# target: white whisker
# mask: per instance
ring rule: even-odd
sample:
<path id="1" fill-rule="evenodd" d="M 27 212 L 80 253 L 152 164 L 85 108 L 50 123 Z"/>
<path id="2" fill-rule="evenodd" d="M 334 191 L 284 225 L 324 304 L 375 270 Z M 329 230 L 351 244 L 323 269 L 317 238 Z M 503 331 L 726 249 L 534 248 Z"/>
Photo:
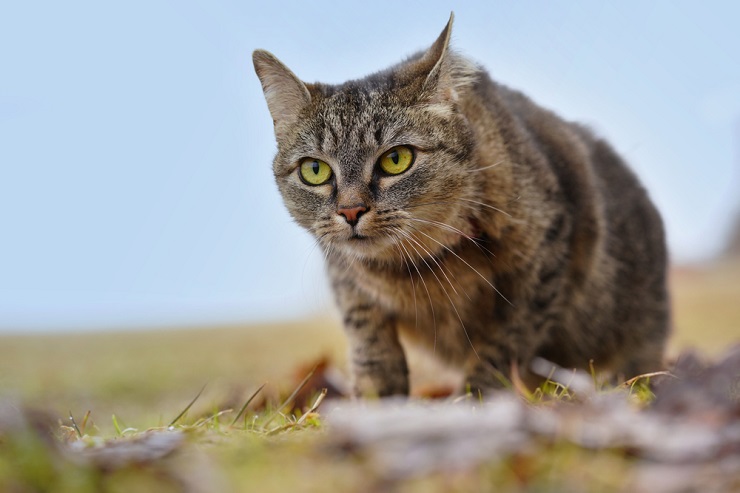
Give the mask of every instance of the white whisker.
<path id="1" fill-rule="evenodd" d="M 461 200 L 479 205 L 490 209 L 501 213 L 505 215 L 510 218 L 512 218 L 511 214 L 498 208 L 486 203 L 470 199 L 462 198 L 458 199 Z"/>
<path id="2" fill-rule="evenodd" d="M 431 236 L 425 233 L 417 228 L 413 228 L 418 232 L 422 234 L 441 246 L 461 261 L 478 275 L 482 279 L 500 296 L 510 305 L 513 306 L 513 305 L 492 283 L 476 269 L 473 267 L 465 260 L 459 255 L 450 248 L 437 240 Z"/>
<path id="3" fill-rule="evenodd" d="M 459 295 L 456 289 L 447 275 L 443 267 L 436 258 L 424 245 L 420 243 L 416 237 L 415 237 L 409 232 L 404 231 L 404 236 L 408 239 L 414 242 L 421 250 L 427 254 L 428 258 L 430 258 L 439 269 L 442 274 L 445 278 L 455 294 Z M 454 276 L 450 271 L 450 274 L 454 277 Z"/>
<path id="4" fill-rule="evenodd" d="M 488 254 L 495 258 L 497 256 L 488 249 L 481 245 L 475 238 L 471 238 L 469 235 L 458 229 L 445 223 L 437 221 L 422 219 L 408 216 L 407 219 L 413 221 L 424 223 L 439 227 L 441 229 L 453 232 L 466 239 L 472 242 L 480 251 Z"/>
<path id="5" fill-rule="evenodd" d="M 445 265 L 444 261 L 438 260 L 426 247 L 424 249 L 430 257 L 440 269 L 440 270 L 452 287 L 452 284 L 447 277 L 445 273 L 445 268 L 455 281 L 468 299 L 472 302 L 472 300 L 467 292 L 464 288 L 462 284 L 458 280 L 452 271 L 449 266 Z M 422 234 L 433 241 L 454 254 L 449 248 L 429 235 L 425 233 L 418 228 L 409 225 L 409 227 Z M 454 293 L 458 294 L 457 291 Z"/>
<path id="6" fill-rule="evenodd" d="M 432 274 L 434 276 L 443 292 L 448 299 L 460 323 L 464 333 L 474 354 L 479 361 L 481 359 L 473 344 L 460 314 L 454 302 L 440 279 L 434 271 L 434 270 L 426 261 L 423 255 L 411 244 L 409 244 L 417 253 L 421 259 L 427 266 Z M 410 239 L 414 237 L 404 230 L 399 230 L 405 236 Z M 443 274 L 445 272 L 440 268 Z M 414 241 L 419 244 L 415 239 Z M 450 285 L 452 287 L 451 282 Z"/>
<path id="7" fill-rule="evenodd" d="M 466 170 L 466 172 L 478 172 L 493 168 L 498 166 L 504 163 L 505 161 L 506 160 L 501 160 L 491 165 L 480 168 L 473 169 L 469 170 Z"/>
<path id="8" fill-rule="evenodd" d="M 412 287 L 414 298 L 415 326 L 415 328 L 418 332 L 418 312 L 416 292 L 416 285 L 414 281 L 410 266 L 405 254 L 400 245 L 400 239 L 388 232 L 387 235 L 390 239 L 393 244 L 399 252 L 403 261 L 406 266 L 408 272 Z"/>
<path id="9" fill-rule="evenodd" d="M 433 353 L 436 353 L 437 333 L 436 317 L 432 300 L 430 292 L 424 279 L 418 267 L 414 261 L 413 263 L 412 257 L 410 253 L 404 245 L 402 241 L 399 241 L 398 245 L 405 251 L 408 257 L 411 264 L 417 272 L 428 297 L 431 312 L 433 321 L 433 331 L 434 335 L 433 348 Z M 396 227 L 392 229 L 398 233 L 406 233 L 401 229 Z"/>

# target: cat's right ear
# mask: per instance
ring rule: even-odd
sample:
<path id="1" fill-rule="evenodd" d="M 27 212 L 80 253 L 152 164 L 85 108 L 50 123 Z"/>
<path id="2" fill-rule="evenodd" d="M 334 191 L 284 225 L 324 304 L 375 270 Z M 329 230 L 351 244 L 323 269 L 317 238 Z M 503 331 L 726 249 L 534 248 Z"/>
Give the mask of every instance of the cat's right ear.
<path id="1" fill-rule="evenodd" d="M 261 83 L 268 107 L 274 123 L 276 137 L 283 134 L 287 126 L 295 122 L 299 114 L 311 101 L 311 96 L 305 84 L 289 69 L 272 54 L 264 50 L 254 50 L 253 55 L 253 61 L 256 73 Z"/>
<path id="2" fill-rule="evenodd" d="M 447 24 L 437 39 L 416 63 L 425 77 L 421 87 L 421 97 L 428 102 L 434 104 L 441 104 L 440 108 L 448 107 L 457 100 L 459 92 L 476 81 L 479 69 L 471 62 L 466 59 L 451 52 L 449 48 L 452 25 L 454 20 L 454 13 L 451 13 Z"/>

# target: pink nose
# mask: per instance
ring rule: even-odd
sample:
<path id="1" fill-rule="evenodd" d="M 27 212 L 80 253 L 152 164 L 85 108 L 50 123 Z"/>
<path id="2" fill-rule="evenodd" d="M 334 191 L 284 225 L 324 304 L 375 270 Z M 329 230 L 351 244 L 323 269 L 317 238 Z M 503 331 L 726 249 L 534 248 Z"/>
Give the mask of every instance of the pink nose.
<path id="1" fill-rule="evenodd" d="M 345 219 L 350 225 L 355 226 L 359 220 L 360 216 L 368 210 L 364 204 L 360 204 L 355 206 L 347 207 L 340 207 L 337 211 L 337 213 L 345 217 Z"/>

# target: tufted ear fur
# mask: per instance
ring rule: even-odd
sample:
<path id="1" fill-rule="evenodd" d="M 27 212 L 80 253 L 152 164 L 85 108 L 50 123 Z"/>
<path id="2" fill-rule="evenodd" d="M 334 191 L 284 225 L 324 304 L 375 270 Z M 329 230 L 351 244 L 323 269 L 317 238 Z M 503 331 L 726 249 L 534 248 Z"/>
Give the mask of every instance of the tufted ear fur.
<path id="1" fill-rule="evenodd" d="M 424 67 L 429 67 L 425 80 L 422 86 L 422 93 L 433 103 L 454 102 L 457 98 L 457 92 L 464 86 L 471 84 L 474 79 L 473 74 L 477 71 L 477 67 L 463 58 L 450 51 L 449 46 L 454 16 L 452 12 L 449 21 L 437 39 L 432 45 L 422 56 L 418 63 Z"/>
<path id="2" fill-rule="evenodd" d="M 296 121 L 299 114 L 311 101 L 310 93 L 304 83 L 289 69 L 272 54 L 263 50 L 254 50 L 253 55 L 253 61 L 256 73 L 260 80 L 269 110 L 273 120 L 276 136 L 279 136 L 285 132 L 287 126 Z"/>

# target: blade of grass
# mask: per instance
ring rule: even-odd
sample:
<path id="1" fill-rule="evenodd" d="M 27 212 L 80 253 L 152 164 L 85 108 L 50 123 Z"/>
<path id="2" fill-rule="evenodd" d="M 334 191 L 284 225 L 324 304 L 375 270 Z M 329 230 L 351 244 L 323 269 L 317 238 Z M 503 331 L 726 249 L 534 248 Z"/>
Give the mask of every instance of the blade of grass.
<path id="1" fill-rule="evenodd" d="M 217 425 L 219 417 L 233 411 L 233 409 L 226 409 L 224 410 L 218 411 L 211 415 L 207 417 L 202 418 L 195 422 L 192 426 L 194 428 L 203 426 L 207 424 L 213 420 Z"/>
<path id="2" fill-rule="evenodd" d="M 245 411 L 248 406 L 264 387 L 265 387 L 266 383 L 264 383 L 250 396 L 241 408 L 231 424 L 232 428 L 236 424 L 238 420 Z"/>
<path id="3" fill-rule="evenodd" d="M 594 364 L 594 360 L 590 358 L 589 363 L 589 373 L 590 373 L 593 384 L 594 390 L 598 391 L 600 387 L 599 384 L 597 373 Z"/>
<path id="4" fill-rule="evenodd" d="M 72 424 L 77 434 L 78 438 L 81 438 L 82 436 L 80 429 L 76 423 L 72 414 L 70 410 L 69 415 L 69 417 Z"/>
<path id="5" fill-rule="evenodd" d="M 113 414 L 112 417 L 112 421 L 115 429 L 118 435 L 118 436 L 122 436 L 122 431 L 115 414 Z"/>
<path id="6" fill-rule="evenodd" d="M 187 412 L 197 400 L 200 396 L 206 387 L 207 385 L 206 383 L 192 400 L 177 416 L 174 420 L 172 420 L 168 426 L 168 428 L 174 426 Z"/>
<path id="7" fill-rule="evenodd" d="M 85 414 L 83 418 L 81 426 L 81 430 L 83 433 L 85 432 L 87 423 L 91 414 L 91 410 L 88 410 Z"/>
<path id="8" fill-rule="evenodd" d="M 534 397 L 532 393 L 526 386 L 520 376 L 518 366 L 515 362 L 512 362 L 510 371 L 511 377 L 511 382 L 512 386 L 516 393 L 522 397 L 528 402 L 534 402 Z"/>
<path id="9" fill-rule="evenodd" d="M 275 411 L 262 426 L 266 428 L 268 424 L 272 422 L 281 412 L 288 404 L 292 402 L 297 395 L 303 388 L 309 380 L 314 374 L 318 367 L 318 365 L 312 369 L 309 373 L 301 382 L 298 386 L 290 395 Z"/>

